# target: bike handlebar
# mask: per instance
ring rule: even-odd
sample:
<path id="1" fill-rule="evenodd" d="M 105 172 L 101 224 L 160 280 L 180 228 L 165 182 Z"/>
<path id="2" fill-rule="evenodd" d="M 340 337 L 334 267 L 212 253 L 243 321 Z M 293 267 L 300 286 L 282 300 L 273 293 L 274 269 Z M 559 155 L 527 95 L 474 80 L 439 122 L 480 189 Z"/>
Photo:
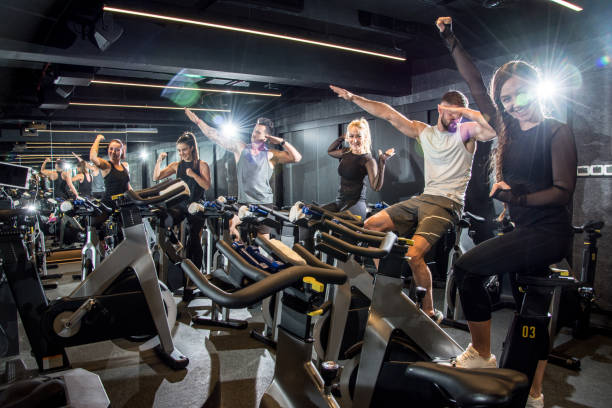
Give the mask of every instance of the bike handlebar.
<path id="1" fill-rule="evenodd" d="M 324 284 L 342 284 L 346 282 L 347 276 L 342 270 L 332 267 L 321 268 L 309 266 L 295 266 L 284 269 L 273 274 L 268 274 L 262 270 L 256 271 L 262 278 L 248 286 L 230 293 L 224 291 L 215 285 L 201 273 L 190 260 L 184 259 L 181 264 L 182 269 L 203 293 L 214 302 L 224 307 L 233 308 L 241 308 L 249 306 L 301 281 L 307 277 L 311 277 Z M 216 245 L 222 253 L 227 256 L 231 264 L 241 269 L 255 270 L 259 269 L 247 264 L 225 241 L 221 241 Z"/>
<path id="2" fill-rule="evenodd" d="M 351 244 L 341 239 L 324 232 L 320 232 L 319 238 L 322 242 L 326 243 L 342 251 L 355 254 L 362 256 L 374 258 L 384 258 L 389 254 L 397 240 L 397 235 L 391 232 L 387 232 L 385 238 L 380 241 L 378 248 L 362 247 Z"/>

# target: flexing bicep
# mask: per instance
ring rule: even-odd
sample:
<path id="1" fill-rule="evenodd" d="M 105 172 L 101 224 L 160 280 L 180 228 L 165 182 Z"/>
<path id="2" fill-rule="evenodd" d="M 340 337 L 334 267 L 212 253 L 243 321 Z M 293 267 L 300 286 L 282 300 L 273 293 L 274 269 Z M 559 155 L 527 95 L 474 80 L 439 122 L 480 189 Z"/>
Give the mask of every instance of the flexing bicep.
<path id="1" fill-rule="evenodd" d="M 269 158 L 270 162 L 274 165 L 279 164 L 283 164 L 294 163 L 295 161 L 293 157 L 289 152 L 285 151 L 273 150 L 269 150 L 270 154 L 271 152 L 273 157 Z"/>
<path id="2" fill-rule="evenodd" d="M 95 157 L 95 161 L 94 158 L 91 159 L 94 164 L 101 170 L 110 170 L 111 166 L 109 162 L 103 158 Z"/>
<path id="3" fill-rule="evenodd" d="M 483 121 L 483 123 L 475 122 L 469 122 L 462 124 L 461 128 L 461 136 L 464 141 L 471 139 L 484 142 L 489 141 L 496 137 L 497 135 L 494 129 L 487 123 Z"/>
<path id="4" fill-rule="evenodd" d="M 165 168 L 161 170 L 160 170 L 159 174 L 155 181 L 161 180 L 170 176 L 176 174 L 177 170 L 178 162 L 174 162 L 170 164 Z"/>
<path id="5" fill-rule="evenodd" d="M 338 137 L 328 148 L 328 154 L 332 157 L 340 159 L 345 152 L 345 150 L 343 147 L 344 138 L 342 137 Z"/>

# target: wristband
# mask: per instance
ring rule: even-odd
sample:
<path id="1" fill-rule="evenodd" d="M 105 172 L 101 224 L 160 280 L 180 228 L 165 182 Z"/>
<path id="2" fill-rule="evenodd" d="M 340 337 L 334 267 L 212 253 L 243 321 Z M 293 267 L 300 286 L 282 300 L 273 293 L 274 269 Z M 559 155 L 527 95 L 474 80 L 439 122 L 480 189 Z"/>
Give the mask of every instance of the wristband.
<path id="1" fill-rule="evenodd" d="M 285 145 L 286 141 L 284 140 L 278 145 L 282 147 Z"/>

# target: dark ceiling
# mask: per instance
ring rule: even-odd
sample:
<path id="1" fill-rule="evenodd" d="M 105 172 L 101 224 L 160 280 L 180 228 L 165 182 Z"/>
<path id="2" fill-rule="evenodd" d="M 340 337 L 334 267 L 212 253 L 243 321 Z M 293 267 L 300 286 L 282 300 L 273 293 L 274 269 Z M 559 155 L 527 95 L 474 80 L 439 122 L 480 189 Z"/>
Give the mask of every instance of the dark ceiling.
<path id="1" fill-rule="evenodd" d="M 101 11 L 104 2 L 93 0 L 3 0 L 0 5 L 0 155 L 14 149 L 14 142 L 30 141 L 42 136 L 25 136 L 22 130 L 33 122 L 57 128 L 112 128 L 141 127 L 161 129 L 156 135 L 135 135 L 133 140 L 157 141 L 167 139 L 164 129 L 187 125 L 182 111 L 67 106 L 68 102 L 142 105 L 187 106 L 232 110 L 222 115 L 240 117 L 245 123 L 275 107 L 332 97 L 326 85 L 332 83 L 357 91 L 388 95 L 406 95 L 411 93 L 411 75 L 451 66 L 433 23 L 438 15 L 451 15 L 466 47 L 489 57 L 525 43 L 526 37 L 533 46 L 552 41 L 562 44 L 592 35 L 599 25 L 610 23 L 610 0 L 573 0 L 586 8 L 579 14 L 546 0 L 158 0 L 154 1 L 110 0 L 104 4 L 109 6 L 247 28 L 331 43 L 405 57 L 405 62 L 242 33 Z M 281 97 L 185 91 L 88 84 L 91 79 L 270 93 L 280 93 Z M 54 141 L 91 141 L 92 135 L 58 135 Z M 96 34 L 108 39 L 119 35 L 103 52 L 95 41 Z M 500 4 L 494 8 L 485 8 L 483 3 Z M 211 120 L 213 114 L 201 113 L 203 118 Z"/>

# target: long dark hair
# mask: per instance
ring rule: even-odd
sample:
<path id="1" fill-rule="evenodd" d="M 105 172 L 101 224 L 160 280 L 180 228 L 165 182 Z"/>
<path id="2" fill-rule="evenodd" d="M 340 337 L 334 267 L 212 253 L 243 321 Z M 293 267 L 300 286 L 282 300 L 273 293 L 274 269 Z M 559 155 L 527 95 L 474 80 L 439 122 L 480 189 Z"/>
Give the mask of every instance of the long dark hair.
<path id="1" fill-rule="evenodd" d="M 193 148 L 192 153 L 192 167 L 195 171 L 199 164 L 199 152 L 195 135 L 193 132 L 186 131 L 177 140 L 176 144 L 184 144 L 189 146 Z"/>
<path id="2" fill-rule="evenodd" d="M 539 80 L 539 74 L 536 68 L 526 62 L 518 60 L 514 60 L 506 63 L 497 69 L 491 80 L 490 90 L 492 98 L 498 111 L 497 122 L 497 147 L 491 152 L 490 165 L 495 181 L 498 182 L 503 180 L 503 163 L 505 153 L 512 142 L 517 130 L 520 129 L 518 120 L 505 111 L 504 107 L 501 101 L 501 90 L 503 86 L 511 77 L 516 76 L 530 85 L 534 86 Z M 498 219 L 503 219 L 508 205 L 504 204 L 504 209 Z"/>
<path id="3" fill-rule="evenodd" d="M 79 161 L 77 165 L 77 169 L 79 173 L 81 173 L 85 175 L 88 173 L 88 170 L 86 166 L 86 162 L 84 161 Z"/>
<path id="4" fill-rule="evenodd" d="M 516 76 L 531 85 L 535 85 L 539 79 L 539 75 L 537 69 L 526 62 L 518 60 L 514 60 L 506 63 L 497 69 L 491 80 L 491 96 L 496 106 L 499 113 L 497 127 L 497 148 L 492 151 L 492 158 L 491 162 L 496 182 L 503 180 L 503 176 L 502 171 L 504 154 L 512 140 L 514 134 L 519 127 L 518 121 L 505 111 L 500 96 L 502 87 L 511 76 Z"/>

